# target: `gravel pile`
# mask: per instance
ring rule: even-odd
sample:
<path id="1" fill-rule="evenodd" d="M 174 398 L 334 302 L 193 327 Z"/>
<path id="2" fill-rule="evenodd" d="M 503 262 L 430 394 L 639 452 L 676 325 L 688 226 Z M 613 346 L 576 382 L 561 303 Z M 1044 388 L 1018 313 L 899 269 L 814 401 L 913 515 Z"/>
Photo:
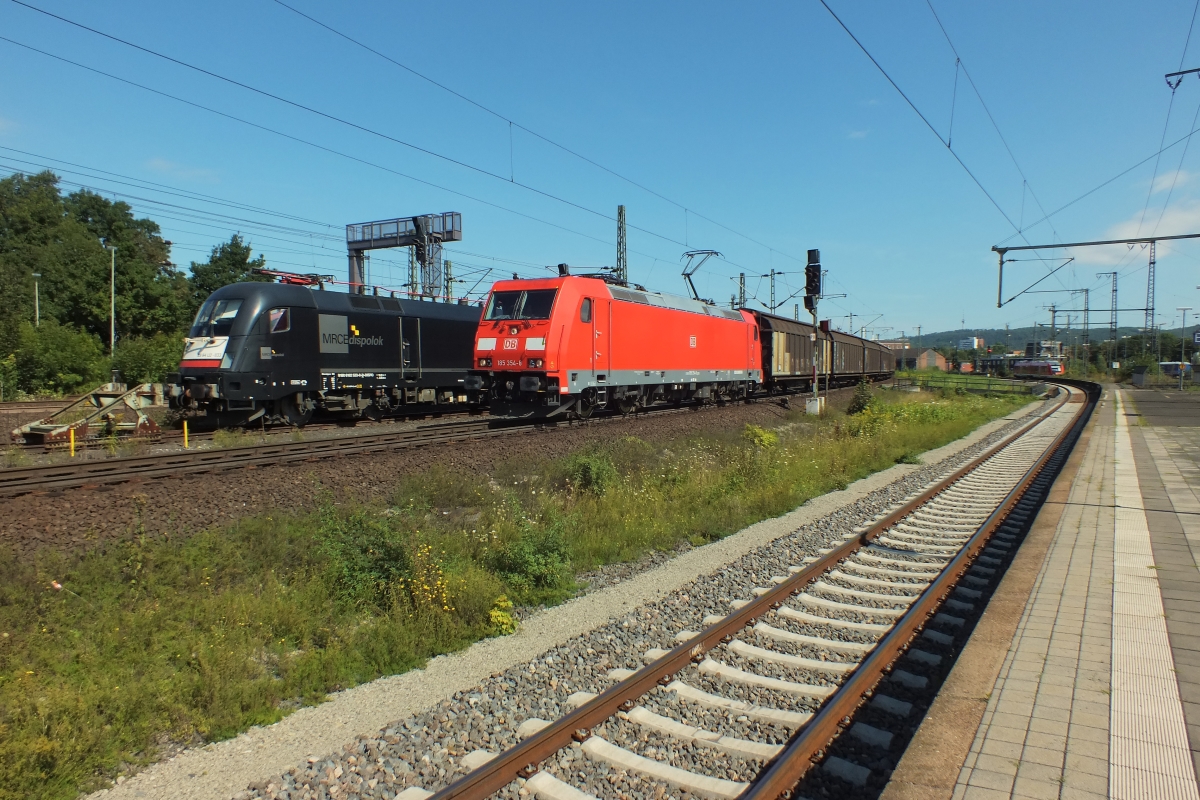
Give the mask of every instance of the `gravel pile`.
<path id="1" fill-rule="evenodd" d="M 408 785 L 435 791 L 465 773 L 461 757 L 479 748 L 495 752 L 517 744 L 516 727 L 529 718 L 553 720 L 568 711 L 567 698 L 577 691 L 599 692 L 611 684 L 607 673 L 615 667 L 637 669 L 643 665 L 643 653 L 652 648 L 671 649 L 677 632 L 701 630 L 704 616 L 727 613 L 733 600 L 751 598 L 754 587 L 771 586 L 771 577 L 789 574 L 787 568 L 842 542 L 847 534 L 876 519 L 999 440 L 1024 422 L 1012 422 L 941 463 L 923 468 L 688 585 L 673 595 L 645 606 L 491 678 L 471 690 L 459 692 L 430 711 L 396 722 L 376 736 L 362 737 L 340 753 L 306 763 L 237 795 L 242 800 L 254 797 L 284 798 L 335 797 L 391 798 Z M 714 749 L 671 739 L 622 718 L 597 727 L 596 733 L 649 758 L 733 780 L 746 780 L 756 772 L 753 762 Z M 548 771 L 602 798 L 657 798 L 680 791 L 595 763 L 576 746 L 561 752 Z M 758 742 L 782 742 L 788 731 L 738 715 L 681 703 L 661 687 L 642 700 L 651 711 L 704 729 Z M 814 709 L 819 701 L 767 689 L 714 680 L 692 664 L 677 675 L 681 681 L 710 692 L 756 704 L 801 711 Z M 716 657 L 726 664 L 800 683 L 831 686 L 837 678 L 829 673 L 752 660 L 723 649 Z M 873 642 L 869 635 L 818 625 L 798 624 L 773 617 L 770 624 L 800 633 L 853 642 Z M 852 655 L 797 647 L 795 654 L 835 661 L 853 661 Z M 866 622 L 889 623 L 893 617 L 849 612 L 841 616 Z M 516 800 L 529 795 L 517 782 L 501 793 Z M 748 644 L 763 645 L 749 629 L 740 638 Z M 929 560 L 913 557 L 914 567 L 928 569 Z M 846 601 L 831 592 L 828 599 Z"/>

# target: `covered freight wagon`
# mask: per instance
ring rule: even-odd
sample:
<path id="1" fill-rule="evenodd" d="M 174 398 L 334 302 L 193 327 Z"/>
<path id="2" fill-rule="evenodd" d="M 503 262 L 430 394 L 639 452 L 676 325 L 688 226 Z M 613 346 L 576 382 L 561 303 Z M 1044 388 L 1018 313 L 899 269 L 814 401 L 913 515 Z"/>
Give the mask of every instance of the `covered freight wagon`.
<path id="1" fill-rule="evenodd" d="M 880 343 L 836 331 L 826 332 L 809 324 L 760 311 L 753 311 L 754 317 L 760 328 L 763 352 L 764 383 L 770 391 L 811 390 L 813 381 L 813 356 L 815 350 L 817 382 L 823 388 L 852 385 L 863 379 L 877 380 L 892 374 L 893 366 L 890 351 Z"/>

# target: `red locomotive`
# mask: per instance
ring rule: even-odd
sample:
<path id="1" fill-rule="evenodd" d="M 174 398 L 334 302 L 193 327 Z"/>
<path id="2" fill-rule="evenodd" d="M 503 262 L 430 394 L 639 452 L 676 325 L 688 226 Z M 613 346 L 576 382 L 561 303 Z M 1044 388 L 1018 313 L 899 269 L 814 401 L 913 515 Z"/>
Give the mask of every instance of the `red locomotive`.
<path id="1" fill-rule="evenodd" d="M 467 380 L 467 390 L 488 390 L 493 413 L 509 417 L 575 415 L 586 418 L 600 405 L 629 412 L 641 406 L 697 400 L 732 400 L 746 397 L 763 381 L 758 328 L 751 313 L 720 308 L 694 300 L 610 284 L 597 277 L 563 275 L 557 278 L 497 282 L 491 290 L 476 338 L 474 369 Z"/>

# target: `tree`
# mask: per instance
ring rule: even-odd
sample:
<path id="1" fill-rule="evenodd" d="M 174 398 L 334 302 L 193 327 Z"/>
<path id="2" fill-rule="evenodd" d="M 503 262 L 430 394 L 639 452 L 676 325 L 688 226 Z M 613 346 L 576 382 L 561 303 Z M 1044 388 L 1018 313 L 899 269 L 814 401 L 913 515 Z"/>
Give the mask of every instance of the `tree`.
<path id="1" fill-rule="evenodd" d="M 58 189 L 58 178 L 48 171 L 32 176 L 14 175 L 0 181 L 0 295 L 6 299 L 0 306 L 0 352 L 11 352 L 17 346 L 19 323 L 34 320 L 34 272 L 40 273 L 41 317 L 100 336 L 107 345 L 109 326 L 110 256 L 99 240 L 103 238 L 116 247 L 116 321 L 118 338 L 181 330 L 193 312 L 187 278 L 169 263 L 169 246 L 152 220 L 135 218 L 128 203 L 110 201 L 85 189 L 63 197 Z"/>
<path id="2" fill-rule="evenodd" d="M 870 408 L 874 403 L 875 399 L 869 383 L 864 377 L 856 387 L 851 401 L 847 409 L 847 414 L 858 414 L 863 412 Z"/>
<path id="3" fill-rule="evenodd" d="M 251 258 L 252 246 L 244 242 L 239 234 L 234 234 L 229 241 L 213 248 L 209 260 L 204 263 L 191 262 L 191 281 L 194 305 L 198 307 L 213 291 L 229 284 L 248 281 L 269 282 L 272 278 L 252 273 L 253 269 L 265 267 L 265 257 Z"/>
<path id="4" fill-rule="evenodd" d="M 158 224 L 148 219 L 136 219 L 127 203 L 110 201 L 86 189 L 64 197 L 64 206 L 69 216 L 85 227 L 89 240 L 116 246 L 115 295 L 118 336 L 147 336 L 166 331 L 176 331 L 187 325 L 194 311 L 186 276 L 169 261 L 169 245 L 161 236 Z M 99 314 L 92 310 L 91 317 L 107 322 L 110 253 L 101 247 L 99 277 L 93 272 L 84 290 L 93 303 L 80 302 L 81 306 L 94 306 L 96 298 L 100 300 Z M 75 321 L 90 328 L 89 319 Z"/>
<path id="5" fill-rule="evenodd" d="M 29 392 L 69 393 L 90 388 L 107 381 L 109 364 L 99 337 L 82 330 L 59 324 L 50 318 L 37 327 L 28 322 L 21 322 L 19 329 L 19 346 L 16 352 L 15 365 L 20 388 Z"/>

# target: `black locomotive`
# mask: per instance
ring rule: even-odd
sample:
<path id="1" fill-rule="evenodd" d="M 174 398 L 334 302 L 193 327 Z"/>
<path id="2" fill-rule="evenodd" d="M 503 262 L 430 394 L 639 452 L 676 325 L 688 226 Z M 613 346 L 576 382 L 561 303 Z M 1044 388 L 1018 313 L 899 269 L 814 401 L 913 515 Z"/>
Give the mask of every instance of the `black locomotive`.
<path id="1" fill-rule="evenodd" d="M 202 411 L 220 426 L 243 424 L 261 419 L 298 426 L 306 424 L 317 410 L 348 419 L 470 406 L 477 398 L 464 387 L 481 310 L 477 306 L 333 292 L 314 287 L 271 283 L 237 283 L 217 289 L 203 304 L 189 333 L 179 373 L 168 378 L 170 405 L 181 412 Z"/>

